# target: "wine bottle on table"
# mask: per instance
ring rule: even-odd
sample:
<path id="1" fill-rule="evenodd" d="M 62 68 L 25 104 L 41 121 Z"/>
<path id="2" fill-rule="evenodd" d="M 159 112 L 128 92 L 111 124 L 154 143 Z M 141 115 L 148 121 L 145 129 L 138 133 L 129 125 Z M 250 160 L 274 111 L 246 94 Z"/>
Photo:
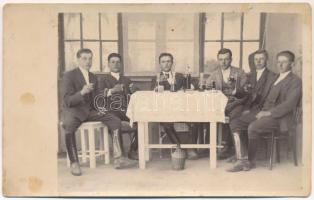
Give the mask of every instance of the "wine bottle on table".
<path id="1" fill-rule="evenodd" d="M 191 89 L 191 73 L 190 68 L 191 67 L 187 66 L 186 79 L 186 89 Z"/>

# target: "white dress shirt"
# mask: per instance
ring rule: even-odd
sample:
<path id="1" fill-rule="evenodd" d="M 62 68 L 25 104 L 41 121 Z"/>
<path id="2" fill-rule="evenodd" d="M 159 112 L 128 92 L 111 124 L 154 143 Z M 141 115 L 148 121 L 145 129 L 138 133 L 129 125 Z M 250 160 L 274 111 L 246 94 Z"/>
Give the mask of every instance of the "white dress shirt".
<path id="1" fill-rule="evenodd" d="M 170 71 L 168 72 L 164 72 L 163 70 L 163 75 L 167 75 L 168 73 L 169 77 L 167 80 L 169 84 L 171 84 L 175 82 L 175 72 Z"/>
<path id="2" fill-rule="evenodd" d="M 223 68 L 222 70 L 222 74 L 224 82 L 227 83 L 230 76 L 231 71 L 229 66 L 228 68 L 224 70 Z"/>
<path id="3" fill-rule="evenodd" d="M 288 72 L 280 73 L 280 74 L 276 81 L 275 81 L 274 85 L 276 85 L 286 77 L 291 71 L 286 71 Z"/>
<path id="4" fill-rule="evenodd" d="M 119 80 L 120 78 L 120 73 L 118 72 L 119 73 L 114 72 L 110 72 L 111 75 L 115 78 L 117 79 L 115 80 Z"/>
<path id="5" fill-rule="evenodd" d="M 79 68 L 81 71 L 83 75 L 84 79 L 86 83 L 87 84 L 91 83 L 89 81 L 89 71 L 83 68 L 79 67 Z"/>
<path id="6" fill-rule="evenodd" d="M 256 69 L 257 74 L 256 79 L 256 81 L 258 81 L 262 75 L 265 70 L 265 67 L 261 69 Z"/>

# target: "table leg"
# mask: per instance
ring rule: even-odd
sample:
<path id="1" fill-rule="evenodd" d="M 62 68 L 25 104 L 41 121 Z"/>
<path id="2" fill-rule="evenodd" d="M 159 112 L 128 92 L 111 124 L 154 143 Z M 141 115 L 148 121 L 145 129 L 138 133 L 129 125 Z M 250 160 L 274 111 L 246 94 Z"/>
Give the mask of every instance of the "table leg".
<path id="1" fill-rule="evenodd" d="M 89 156 L 90 164 L 90 168 L 96 168 L 96 164 L 95 147 L 95 131 L 94 133 L 95 129 L 94 128 L 90 128 L 88 129 L 89 145 Z"/>
<path id="2" fill-rule="evenodd" d="M 144 126 L 145 130 L 145 157 L 146 161 L 149 161 L 150 159 L 150 149 L 148 148 L 149 144 L 149 135 L 148 126 L 148 122 L 146 122 Z"/>
<path id="3" fill-rule="evenodd" d="M 82 158 L 82 163 L 86 163 L 87 161 L 86 145 L 85 134 L 85 130 L 83 129 L 81 130 L 79 130 L 79 132 L 81 135 L 81 142 Z"/>
<path id="4" fill-rule="evenodd" d="M 103 128 L 103 134 L 104 138 L 103 136 L 104 142 L 103 140 L 104 146 L 104 150 L 105 164 L 110 164 L 110 157 L 109 142 L 109 135 L 108 128 L 109 127 L 105 126 Z"/>
<path id="5" fill-rule="evenodd" d="M 138 122 L 138 145 L 139 161 L 139 168 L 141 169 L 145 169 L 145 163 L 146 165 L 145 156 L 145 123 L 143 122 Z"/>
<path id="6" fill-rule="evenodd" d="M 223 125 L 224 124 L 220 123 L 218 125 L 217 123 L 218 129 L 218 136 L 217 134 L 218 140 L 218 145 L 220 145 L 221 147 L 222 143 L 222 133 Z M 218 153 L 221 152 L 222 149 L 220 147 L 218 150 Z"/>
<path id="7" fill-rule="evenodd" d="M 209 126 L 210 126 L 210 160 L 209 158 L 210 162 L 210 168 L 214 169 L 215 167 L 216 169 L 216 164 L 217 156 L 216 151 L 217 153 L 217 140 L 216 142 L 217 136 L 217 123 L 213 122 L 211 122 Z"/>

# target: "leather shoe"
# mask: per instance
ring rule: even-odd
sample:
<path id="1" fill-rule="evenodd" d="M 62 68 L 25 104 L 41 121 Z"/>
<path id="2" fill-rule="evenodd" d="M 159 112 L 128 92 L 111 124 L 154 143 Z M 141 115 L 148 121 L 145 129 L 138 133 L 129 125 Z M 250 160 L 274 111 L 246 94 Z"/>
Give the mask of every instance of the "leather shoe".
<path id="1" fill-rule="evenodd" d="M 231 157 L 234 156 L 234 152 L 233 152 L 230 150 L 223 150 L 222 152 L 218 154 L 217 159 L 219 160 L 223 160 Z"/>
<path id="2" fill-rule="evenodd" d="M 226 170 L 229 172 L 236 172 L 245 171 L 249 171 L 251 168 L 251 166 L 249 162 L 247 161 L 239 161 L 231 168 Z"/>
<path id="3" fill-rule="evenodd" d="M 137 161 L 128 159 L 129 158 L 122 157 L 117 158 L 115 159 L 113 165 L 114 163 L 114 168 L 116 169 L 120 169 L 129 168 L 137 165 L 138 163 Z"/>
<path id="4" fill-rule="evenodd" d="M 138 160 L 138 152 L 134 151 L 129 151 L 128 154 L 128 158 L 132 160 Z"/>
<path id="5" fill-rule="evenodd" d="M 194 160 L 198 159 L 198 155 L 195 149 L 187 149 L 187 159 L 190 160 Z"/>
<path id="6" fill-rule="evenodd" d="M 229 157 L 226 162 L 231 163 L 235 163 L 237 160 L 236 156 L 231 156 L 233 157 Z"/>
<path id="7" fill-rule="evenodd" d="M 78 162 L 73 162 L 71 165 L 71 171 L 72 175 L 76 176 L 80 176 L 82 173 Z"/>

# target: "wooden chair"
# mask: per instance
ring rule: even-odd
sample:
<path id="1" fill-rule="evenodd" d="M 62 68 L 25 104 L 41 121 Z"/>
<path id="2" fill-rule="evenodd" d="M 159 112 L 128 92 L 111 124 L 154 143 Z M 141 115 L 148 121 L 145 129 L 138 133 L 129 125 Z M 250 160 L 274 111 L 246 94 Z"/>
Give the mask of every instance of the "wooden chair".
<path id="1" fill-rule="evenodd" d="M 288 131 L 280 131 L 279 128 L 268 133 L 264 136 L 261 138 L 265 139 L 270 142 L 269 166 L 268 166 L 271 171 L 273 166 L 274 160 L 274 151 L 276 151 L 276 160 L 279 164 L 280 162 L 280 145 L 281 141 L 287 141 L 287 155 L 288 155 L 290 148 L 289 140 L 292 144 L 293 157 L 295 166 L 298 166 L 297 149 L 297 134 L 296 125 L 300 122 L 302 114 L 301 106 L 299 105 L 298 105 L 294 112 L 294 126 L 292 130 Z"/>
<path id="2" fill-rule="evenodd" d="M 82 123 L 80 127 L 76 130 L 80 135 L 81 149 L 78 153 L 78 157 L 81 158 L 83 163 L 86 163 L 88 158 L 89 162 L 90 168 L 96 168 L 96 158 L 104 155 L 105 164 L 110 164 L 109 140 L 108 127 L 99 121 L 95 121 L 97 122 L 86 122 Z M 99 149 L 96 149 L 95 144 L 95 138 L 97 134 L 96 135 L 97 130 L 100 134 L 99 135 L 99 143 L 100 141 Z M 67 153 L 67 164 L 68 168 L 70 166 L 70 162 Z M 86 137 L 85 133 L 87 133 L 88 139 L 88 145 L 87 147 Z"/>

